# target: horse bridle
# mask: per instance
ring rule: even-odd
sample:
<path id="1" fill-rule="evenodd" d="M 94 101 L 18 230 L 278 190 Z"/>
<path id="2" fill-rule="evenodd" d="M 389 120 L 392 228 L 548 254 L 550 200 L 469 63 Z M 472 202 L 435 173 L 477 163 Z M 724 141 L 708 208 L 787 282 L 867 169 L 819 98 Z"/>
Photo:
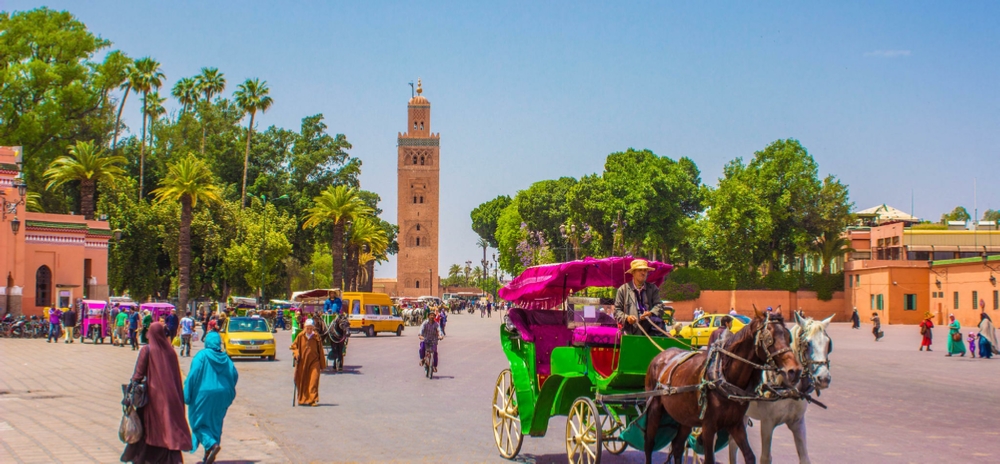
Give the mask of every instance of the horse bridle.
<path id="1" fill-rule="evenodd" d="M 809 355 L 813 350 L 812 345 L 806 337 L 806 330 L 800 329 L 797 337 L 799 344 L 803 349 L 797 355 L 798 360 L 803 366 L 808 384 L 807 388 L 811 390 L 815 384 L 816 376 L 816 371 L 820 367 L 825 366 L 828 370 L 830 367 L 830 360 L 829 355 L 833 349 L 832 339 L 827 334 L 828 342 L 826 358 L 822 361 L 816 361 Z"/>
<path id="2" fill-rule="evenodd" d="M 720 346 L 712 348 L 716 351 L 729 357 L 750 365 L 757 369 L 764 371 L 775 371 L 779 370 L 774 359 L 781 355 L 791 351 L 791 347 L 786 347 L 772 353 L 769 349 L 775 344 L 774 336 L 767 329 L 768 325 L 782 322 L 778 320 L 772 320 L 770 314 L 766 314 L 764 323 L 759 326 L 754 334 L 754 351 L 760 358 L 765 360 L 764 364 L 756 363 L 733 353 Z M 760 350 L 762 350 L 766 356 L 760 356 Z"/>

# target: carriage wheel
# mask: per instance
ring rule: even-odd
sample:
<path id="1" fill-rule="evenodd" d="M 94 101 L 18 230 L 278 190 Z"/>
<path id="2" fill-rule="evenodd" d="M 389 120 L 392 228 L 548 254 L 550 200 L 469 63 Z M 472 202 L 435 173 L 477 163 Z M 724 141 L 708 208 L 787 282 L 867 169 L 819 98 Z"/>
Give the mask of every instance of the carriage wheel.
<path id="1" fill-rule="evenodd" d="M 566 435 L 566 445 L 568 461 L 575 464 L 591 463 L 596 464 L 600 462 L 602 449 L 602 434 L 600 417 L 593 401 L 589 398 L 581 397 L 574 402 L 567 418 Z"/>
<path id="2" fill-rule="evenodd" d="M 496 445 L 502 457 L 512 459 L 518 454 L 522 444 L 523 438 L 516 396 L 516 392 L 509 369 L 505 369 L 500 374 L 497 380 L 493 398 L 493 427 Z"/>
<path id="3" fill-rule="evenodd" d="M 603 418 L 602 435 L 602 444 L 604 449 L 613 455 L 621 455 L 627 448 L 627 444 L 620 436 L 621 432 L 624 428 L 624 424 L 617 424 L 613 416 L 607 415 Z"/>

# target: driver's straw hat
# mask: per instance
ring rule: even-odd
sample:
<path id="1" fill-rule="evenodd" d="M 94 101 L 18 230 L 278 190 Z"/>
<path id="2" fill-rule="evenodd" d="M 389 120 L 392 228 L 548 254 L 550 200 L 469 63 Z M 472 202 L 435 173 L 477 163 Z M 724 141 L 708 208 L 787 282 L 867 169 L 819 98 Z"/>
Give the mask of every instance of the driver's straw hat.
<path id="1" fill-rule="evenodd" d="M 638 259 L 634 259 L 631 263 L 630 268 L 626 271 L 626 275 L 632 274 L 635 270 L 644 270 L 649 271 L 654 269 L 649 266 L 647 260 Z"/>

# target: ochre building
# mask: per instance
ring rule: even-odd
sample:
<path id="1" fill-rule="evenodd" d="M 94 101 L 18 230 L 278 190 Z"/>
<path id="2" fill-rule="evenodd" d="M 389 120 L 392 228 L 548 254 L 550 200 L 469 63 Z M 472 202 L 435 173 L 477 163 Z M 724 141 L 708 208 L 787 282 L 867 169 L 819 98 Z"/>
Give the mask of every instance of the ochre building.
<path id="1" fill-rule="evenodd" d="M 388 292 L 396 296 L 439 296 L 438 287 L 439 282 L 438 263 L 439 249 L 440 135 L 431 132 L 431 105 L 428 99 L 422 95 L 422 86 L 419 79 L 415 95 L 408 102 L 407 132 L 398 134 L 398 176 L 397 223 L 399 227 L 396 282 L 394 291 Z"/>

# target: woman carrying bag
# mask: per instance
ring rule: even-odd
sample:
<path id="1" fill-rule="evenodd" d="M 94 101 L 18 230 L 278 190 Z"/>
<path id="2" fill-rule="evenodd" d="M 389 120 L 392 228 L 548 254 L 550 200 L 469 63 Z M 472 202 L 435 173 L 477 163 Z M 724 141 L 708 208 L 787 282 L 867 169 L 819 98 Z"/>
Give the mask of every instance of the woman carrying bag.
<path id="1" fill-rule="evenodd" d="M 199 444 L 205 448 L 204 464 L 212 464 L 221 449 L 220 443 L 224 418 L 236 395 L 236 385 L 238 381 L 238 373 L 232 361 L 222 349 L 221 338 L 217 332 L 211 332 L 204 339 L 205 348 L 197 353 L 193 359 L 186 381 L 183 399 L 188 406 L 188 415 L 193 433 L 194 442 L 191 452 L 195 452 Z"/>
<path id="2" fill-rule="evenodd" d="M 141 382 L 145 378 L 147 403 L 139 412 L 144 436 L 135 444 L 127 444 L 121 458 L 121 462 L 131 462 L 137 464 L 168 464 L 183 463 L 182 451 L 188 451 L 192 449 L 191 433 L 186 420 L 182 385 L 178 358 L 167 337 L 165 324 L 159 322 L 155 322 L 150 325 L 148 332 L 149 345 L 143 346 L 140 350 L 132 378 L 133 382 Z"/>
<path id="3" fill-rule="evenodd" d="M 966 355 L 966 349 L 962 339 L 961 327 L 954 315 L 949 315 L 950 322 L 949 326 L 948 353 L 946 356 L 950 357 L 954 354 L 958 354 L 963 357 Z"/>

